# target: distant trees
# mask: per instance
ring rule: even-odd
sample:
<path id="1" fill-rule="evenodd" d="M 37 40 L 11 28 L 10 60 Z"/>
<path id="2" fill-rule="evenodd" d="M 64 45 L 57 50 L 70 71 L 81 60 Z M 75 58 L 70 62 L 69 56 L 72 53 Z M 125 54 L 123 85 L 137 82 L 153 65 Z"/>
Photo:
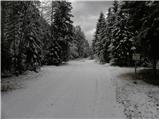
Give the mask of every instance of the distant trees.
<path id="1" fill-rule="evenodd" d="M 143 58 L 147 58 L 152 62 L 154 69 L 159 58 L 158 55 L 159 42 L 158 39 L 159 39 L 158 34 L 159 30 L 158 25 L 159 27 L 159 22 L 158 13 L 159 5 L 158 1 L 123 1 L 119 3 L 118 1 L 114 1 L 113 6 L 108 9 L 108 12 L 106 20 L 105 18 L 106 27 L 107 25 L 106 30 L 102 27 L 96 29 L 95 38 L 92 44 L 92 49 L 93 47 L 94 54 L 96 54 L 100 60 L 100 61 L 111 62 L 114 64 L 122 66 L 129 66 L 133 64 L 133 62 L 132 57 L 133 53 L 140 53 Z M 97 39 L 98 34 L 97 31 L 101 30 L 106 31 L 101 33 L 106 33 L 106 36 L 103 43 L 107 43 L 103 49 L 103 50 L 98 49 L 96 48 L 101 48 L 102 44 L 98 44 L 102 41 Z M 100 51 L 106 51 L 102 53 L 104 57 L 99 56 Z M 134 52 L 133 49 L 134 46 L 136 49 Z M 98 21 L 97 25 L 98 23 L 99 25 L 99 19 Z"/>
<path id="2" fill-rule="evenodd" d="M 82 31 L 80 26 L 76 26 L 75 25 L 74 30 L 73 34 L 74 32 L 73 40 L 70 44 L 70 58 L 73 59 L 78 58 L 82 58 L 89 57 L 90 53 L 90 49 L 89 44 L 85 37 L 84 32 Z"/>

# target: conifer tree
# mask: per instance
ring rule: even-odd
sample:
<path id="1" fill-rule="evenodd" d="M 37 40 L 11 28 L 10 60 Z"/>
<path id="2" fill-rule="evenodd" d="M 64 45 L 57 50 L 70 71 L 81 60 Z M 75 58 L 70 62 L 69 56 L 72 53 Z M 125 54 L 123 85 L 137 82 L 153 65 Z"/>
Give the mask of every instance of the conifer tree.
<path id="1" fill-rule="evenodd" d="M 113 35 L 112 37 L 113 41 L 112 42 L 113 46 L 112 51 L 112 55 L 114 59 L 114 64 L 123 65 L 127 66 L 132 64 L 132 56 L 133 52 L 131 48 L 132 48 L 133 44 L 133 41 L 132 36 L 134 35 L 133 32 L 130 31 L 128 23 L 129 22 L 128 19 L 129 15 L 127 13 L 123 13 L 123 10 L 122 12 L 120 8 L 116 13 L 115 24 L 114 23 L 112 31 Z"/>
<path id="2" fill-rule="evenodd" d="M 134 40 L 136 48 L 136 50 L 135 52 L 139 53 L 144 58 L 149 59 L 152 64 L 154 69 L 156 68 L 156 64 L 159 58 L 158 54 L 159 54 L 158 50 L 159 46 L 159 42 L 158 37 L 159 37 L 158 33 L 159 29 L 158 27 L 159 23 L 159 16 L 158 18 L 159 10 L 159 5 L 158 1 L 125 1 L 124 3 L 123 1 L 122 8 L 123 12 L 126 13 L 126 11 L 129 15 L 129 25 L 132 26 L 131 28 L 134 33 L 134 36 L 131 38 Z"/>
<path id="3" fill-rule="evenodd" d="M 104 62 L 104 46 L 105 48 L 104 44 L 105 46 L 106 36 L 106 23 L 105 18 L 103 13 L 100 13 L 100 16 L 98 20 L 95 34 L 94 43 L 93 42 L 94 46 L 92 47 L 94 47 L 94 51 L 97 57 L 99 58 L 100 62 Z"/>
<path id="4" fill-rule="evenodd" d="M 107 37 L 107 44 L 108 48 L 105 53 L 106 54 L 107 52 L 107 56 L 108 56 L 106 61 L 109 62 L 113 62 L 113 53 L 112 55 L 113 47 L 114 47 L 113 44 L 113 32 L 112 32 L 114 28 L 114 25 L 116 21 L 116 18 L 117 14 L 116 14 L 118 10 L 118 5 L 119 7 L 118 3 L 119 5 L 118 1 L 114 0 L 116 1 L 113 1 L 113 6 L 108 9 L 107 18 L 106 17 L 107 27 L 107 31 L 106 29 L 107 33 L 106 31 Z"/>
<path id="5" fill-rule="evenodd" d="M 28 70 L 32 70 L 36 71 L 36 68 L 41 64 L 42 52 L 42 43 L 45 35 L 42 31 L 44 22 L 44 18 L 40 17 L 40 13 L 37 7 L 39 3 L 38 1 L 15 1 L 17 2 L 9 1 L 2 1 L 2 37 L 1 35 L 2 43 L 2 62 L 3 64 L 2 71 L 4 74 L 6 70 L 7 71 L 11 73 L 16 73 L 16 75 L 20 74 L 24 71 L 30 69 Z"/>
<path id="6" fill-rule="evenodd" d="M 71 19 L 72 16 L 71 11 L 72 7 L 70 2 L 64 1 L 55 1 L 56 6 L 55 11 L 53 15 L 54 21 L 53 21 L 51 26 L 52 28 L 52 34 L 54 35 L 54 39 L 58 44 L 59 45 L 61 50 L 57 53 L 59 56 L 61 60 L 62 61 L 66 61 L 68 60 L 69 52 L 69 44 L 73 39 L 73 24 L 72 26 L 73 21 Z"/>

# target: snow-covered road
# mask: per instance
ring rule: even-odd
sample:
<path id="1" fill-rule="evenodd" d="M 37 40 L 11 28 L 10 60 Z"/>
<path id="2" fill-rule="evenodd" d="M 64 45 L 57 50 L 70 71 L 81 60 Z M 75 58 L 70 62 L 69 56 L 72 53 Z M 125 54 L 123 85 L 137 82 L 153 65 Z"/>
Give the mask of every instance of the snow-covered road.
<path id="1" fill-rule="evenodd" d="M 15 80 L 22 88 L 11 91 L 2 93 L 2 118 L 127 118 L 158 118 L 158 110 L 159 106 L 158 99 L 158 93 L 159 87 L 151 85 L 139 80 L 139 81 L 132 80 L 129 77 L 128 80 L 124 80 L 124 78 L 120 78 L 120 75 L 129 72 L 134 72 L 134 68 L 128 68 L 114 67 L 107 64 L 103 65 L 99 64 L 92 60 L 82 59 L 84 60 L 80 60 L 70 61 L 65 65 L 57 66 L 44 66 L 39 73 L 30 72 L 28 74 L 17 77 L 13 77 L 10 81 Z"/>
<path id="2" fill-rule="evenodd" d="M 2 117 L 7 118 L 124 118 L 123 112 L 116 103 L 115 88 L 111 81 L 110 76 L 110 71 L 103 67 L 103 66 L 96 63 L 92 60 L 82 60 L 78 61 L 71 61 L 66 65 L 61 66 L 57 67 L 53 66 L 49 66 L 43 67 L 41 72 L 38 77 L 30 80 L 25 80 L 26 84 L 25 88 L 18 89 L 8 93 L 2 94 Z"/>

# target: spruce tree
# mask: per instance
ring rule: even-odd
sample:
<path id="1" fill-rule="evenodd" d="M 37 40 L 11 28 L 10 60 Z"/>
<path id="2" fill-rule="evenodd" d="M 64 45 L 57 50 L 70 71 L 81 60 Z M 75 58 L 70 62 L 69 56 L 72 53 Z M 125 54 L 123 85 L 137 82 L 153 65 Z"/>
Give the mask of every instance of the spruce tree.
<path id="1" fill-rule="evenodd" d="M 94 46 L 94 51 L 97 57 L 99 58 L 100 62 L 104 62 L 104 46 L 105 48 L 104 44 L 105 46 L 106 36 L 106 23 L 105 18 L 103 13 L 100 13 L 100 16 L 97 23 L 95 35 L 94 41 L 93 45 L 94 44 L 93 48 Z"/>
<path id="2" fill-rule="evenodd" d="M 106 21 L 107 25 L 106 32 L 107 39 L 106 37 L 105 47 L 104 58 L 106 62 L 113 62 L 113 56 L 112 51 L 114 46 L 113 45 L 113 32 L 112 32 L 114 28 L 114 25 L 116 21 L 116 18 L 117 14 L 116 14 L 118 10 L 119 2 L 115 0 L 114 2 L 113 0 L 113 6 L 108 9 L 108 11 Z"/>
<path id="3" fill-rule="evenodd" d="M 114 60 L 114 64 L 123 65 L 127 66 L 132 64 L 132 56 L 133 52 L 131 48 L 132 48 L 133 44 L 133 41 L 132 36 L 134 35 L 130 30 L 128 24 L 128 17 L 129 17 L 127 13 L 122 13 L 124 12 L 120 10 L 118 11 L 117 12 L 116 21 L 114 25 L 112 30 L 113 36 L 113 40 L 112 45 L 113 43 L 112 53 Z"/>
<path id="4" fill-rule="evenodd" d="M 133 37 L 131 38 L 135 41 L 136 51 L 134 52 L 140 53 L 143 58 L 148 59 L 149 59 L 152 64 L 154 69 L 159 58 L 158 54 L 159 54 L 158 50 L 159 46 L 158 34 L 159 28 L 158 29 L 159 21 L 158 15 L 159 13 L 159 5 L 158 1 L 124 1 L 122 5 L 122 9 L 126 14 L 126 11 L 129 15 L 129 23 L 133 32 L 135 33 Z"/>
<path id="5" fill-rule="evenodd" d="M 2 1 L 1 4 L 1 24 L 2 22 L 1 27 L 1 48 L 2 46 L 1 51 L 1 56 L 2 60 L 1 58 L 2 62 L 1 60 L 2 68 L 1 66 L 2 72 L 3 73 L 9 72 L 11 71 L 10 67 L 11 69 L 12 61 L 12 57 L 10 51 L 10 46 L 11 42 L 14 38 L 12 37 L 14 36 L 12 32 L 14 32 L 13 31 L 13 27 L 10 17 L 11 19 L 11 13 L 10 8 L 11 10 L 12 6 L 11 2 L 6 2 Z M 11 34 L 12 33 L 12 36 Z"/>
<path id="6" fill-rule="evenodd" d="M 38 1 L 15 1 L 17 2 L 9 1 L 2 1 L 2 37 L 1 35 L 2 43 L 2 61 L 3 65 L 2 67 L 2 71 L 4 74 L 6 70 L 7 71 L 11 73 L 16 73 L 16 75 L 20 74 L 24 71 L 30 69 L 28 70 L 32 70 L 36 71 L 36 68 L 41 64 L 42 52 L 42 43 L 45 35 L 42 31 L 44 22 L 44 18 L 40 17 L 40 13 L 37 7 L 39 3 Z"/>
<path id="7" fill-rule="evenodd" d="M 157 1 L 150 1 L 146 2 L 146 5 L 148 9 L 147 8 L 147 12 L 145 16 L 141 19 L 143 23 L 139 34 L 138 33 L 137 39 L 141 41 L 140 43 L 142 47 L 142 52 L 145 56 L 149 58 L 153 66 L 153 69 L 156 69 L 156 65 L 159 59 L 159 26 L 158 28 L 159 24 L 159 2 Z M 152 13 L 149 12 L 152 11 Z"/>
<path id="8" fill-rule="evenodd" d="M 64 1 L 55 1 L 56 6 L 55 11 L 53 15 L 54 21 L 52 23 L 52 34 L 54 35 L 54 39 L 57 44 L 58 42 L 58 46 L 59 45 L 61 50 L 57 53 L 59 56 L 61 60 L 62 61 L 66 61 L 68 60 L 69 52 L 69 44 L 73 39 L 73 24 L 72 26 L 73 21 L 71 19 L 72 16 L 71 11 L 72 7 L 70 2 Z"/>

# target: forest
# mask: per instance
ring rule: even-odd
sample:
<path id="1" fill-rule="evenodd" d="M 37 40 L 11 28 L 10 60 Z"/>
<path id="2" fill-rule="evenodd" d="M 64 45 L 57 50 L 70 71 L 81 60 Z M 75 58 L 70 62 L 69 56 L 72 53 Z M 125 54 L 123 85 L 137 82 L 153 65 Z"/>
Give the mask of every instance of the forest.
<path id="1" fill-rule="evenodd" d="M 159 2 L 157 1 L 125 1 L 117 2 L 119 1 L 114 1 L 112 6 L 108 10 L 107 15 L 100 13 L 99 20 L 98 18 L 96 30 L 93 42 L 92 43 L 93 52 L 96 58 L 102 63 L 110 62 L 112 65 L 127 66 L 133 66 L 135 61 L 134 61 L 132 56 L 135 54 L 140 54 L 140 60 L 138 64 L 146 66 L 150 64 L 155 70 L 156 66 L 156 65 L 159 59 Z"/>
<path id="2" fill-rule="evenodd" d="M 45 2 L 41 3 L 40 1 L 15 1 L 17 2 L 9 1 L 2 1 L 1 4 L 2 13 L 1 39 L 2 43 L 1 44 L 2 48 L 1 51 L 2 63 L 1 61 L 2 67 L 2 76 L 7 76 L 13 74 L 18 75 L 23 73 L 24 71 L 29 70 L 37 72 L 41 65 L 60 65 L 65 62 L 71 59 L 81 58 L 85 58 L 89 56 L 90 47 L 80 26 L 74 26 L 72 19 L 73 16 L 71 12 L 72 8 L 71 3 L 66 1 L 53 1 Z"/>
<path id="3" fill-rule="evenodd" d="M 10 1 L 1 1 L 2 12 L 1 41 L 2 72 L 2 76 L 13 74 L 22 74 L 24 71 L 29 70 L 37 71 L 42 65 L 60 65 L 68 60 L 80 58 L 85 58 L 90 57 L 96 59 L 102 63 L 111 63 L 112 65 L 127 66 L 133 66 L 135 61 L 133 59 L 133 55 L 138 53 L 141 57 L 139 64 L 144 66 L 150 64 L 155 70 L 159 57 L 159 14 L 159 5 L 158 1 L 147 1 L 143 2 L 137 1 L 114 1 L 112 7 L 109 8 L 107 14 L 102 12 L 100 14 L 99 18 L 97 22 L 96 31 L 92 42 L 92 46 L 90 47 L 88 42 L 85 37 L 85 33 L 83 31 L 80 26 L 74 26 L 73 24 L 72 17 L 74 17 L 71 12 L 72 8 L 71 2 L 63 1 L 51 1 L 47 2 L 33 1 L 18 1 L 14 2 Z"/>

